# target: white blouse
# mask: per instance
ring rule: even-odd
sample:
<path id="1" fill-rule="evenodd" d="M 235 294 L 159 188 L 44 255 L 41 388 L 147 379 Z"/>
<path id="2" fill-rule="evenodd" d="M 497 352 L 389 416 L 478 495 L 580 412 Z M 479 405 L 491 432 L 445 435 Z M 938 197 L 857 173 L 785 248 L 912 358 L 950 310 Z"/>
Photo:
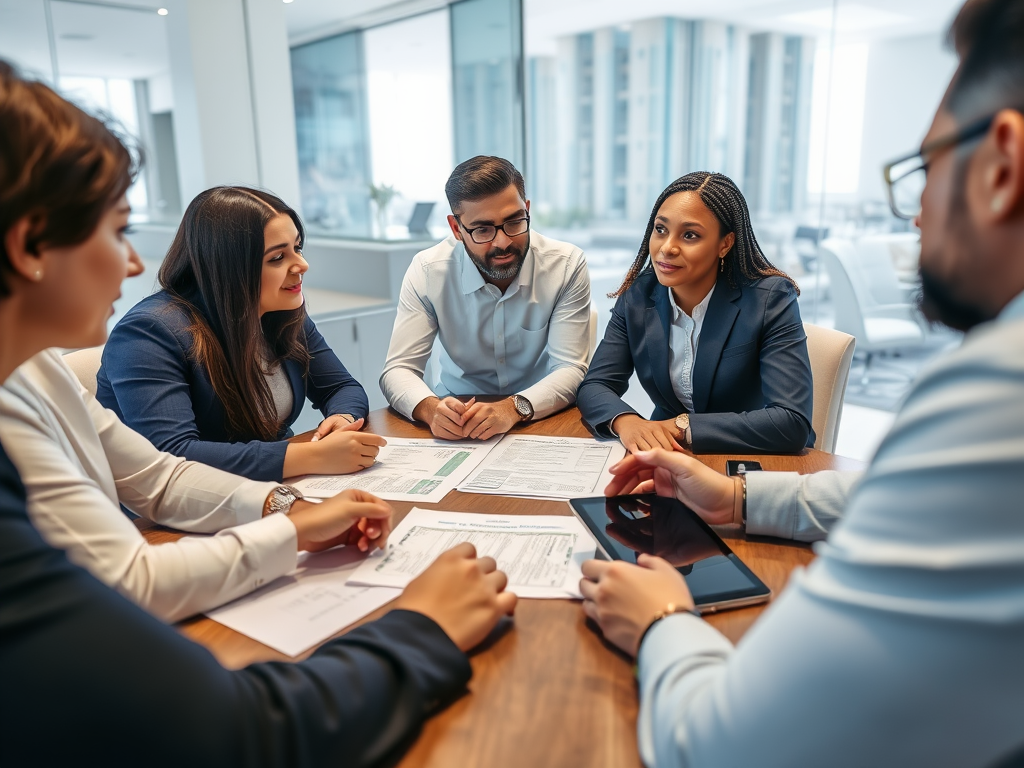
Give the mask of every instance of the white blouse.
<path id="1" fill-rule="evenodd" d="M 27 490 L 29 518 L 47 542 L 66 551 L 71 560 L 160 618 L 172 622 L 228 602 L 294 569 L 296 562 L 296 530 L 283 514 L 260 518 L 267 495 L 278 484 L 252 481 L 157 450 L 149 441 L 120 422 L 112 411 L 103 408 L 80 383 L 55 350 L 46 350 L 25 363 L 0 387 L 0 437 Z M 150 545 L 120 508 L 121 504 L 143 517 L 165 526 L 196 533 L 218 533 L 213 536 L 188 536 L 173 543 Z"/>
<path id="2" fill-rule="evenodd" d="M 685 313 L 676 302 L 670 286 L 665 288 L 668 292 L 672 314 L 672 322 L 670 328 L 669 361 L 670 377 L 674 393 L 688 413 L 693 411 L 693 398 L 692 373 L 703 323 L 714 290 L 714 285 L 704 299 L 693 308 L 692 316 Z"/>

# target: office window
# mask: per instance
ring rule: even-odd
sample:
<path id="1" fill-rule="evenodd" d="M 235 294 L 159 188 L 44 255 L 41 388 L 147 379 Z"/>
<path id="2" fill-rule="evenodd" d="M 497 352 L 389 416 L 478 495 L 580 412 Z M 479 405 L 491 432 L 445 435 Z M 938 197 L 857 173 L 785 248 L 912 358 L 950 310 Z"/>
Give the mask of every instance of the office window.
<path id="1" fill-rule="evenodd" d="M 291 58 L 302 206 L 306 222 L 310 229 L 364 237 L 371 236 L 369 138 L 368 117 L 362 32 L 352 32 L 292 49 Z"/>
<path id="2" fill-rule="evenodd" d="M 418 202 L 432 205 L 431 222 L 440 236 L 446 228 L 444 216 L 447 212 L 444 185 L 453 168 L 452 87 L 452 64 L 448 10 L 442 10 L 370 29 L 365 32 L 366 73 L 368 92 L 371 168 L 375 186 L 393 188 L 398 195 L 388 207 L 386 223 L 378 220 L 375 235 L 394 239 L 408 236 L 407 226 Z"/>
<path id="3" fill-rule="evenodd" d="M 156 161 L 157 157 L 175 156 L 172 138 L 168 148 L 164 135 L 153 130 L 158 110 L 172 111 L 173 100 L 150 97 L 159 87 L 156 83 L 169 80 L 169 61 L 164 20 L 153 9 L 51 0 L 48 7 L 42 0 L 0 1 L 0 57 L 11 61 L 27 74 L 42 79 L 84 109 L 115 123 L 117 128 L 143 149 L 147 162 L 128 194 L 135 221 L 176 217 L 179 211 L 176 162 L 162 169 Z"/>
<path id="4" fill-rule="evenodd" d="M 525 155 L 523 145 L 524 121 L 522 86 L 521 0 L 464 0 L 451 5 L 451 41 L 455 122 L 455 162 L 481 154 L 502 156 L 522 168 Z"/>
<path id="5" fill-rule="evenodd" d="M 828 274 L 818 257 L 820 243 L 826 236 L 854 242 L 875 235 L 891 246 L 893 264 L 906 298 L 913 294 L 917 244 L 908 224 L 890 216 L 880 170 L 883 162 L 918 145 L 956 63 L 941 41 L 946 26 L 961 3 L 955 0 L 923 4 L 909 0 L 892 0 L 882 8 L 851 0 L 818 3 L 796 11 L 744 0 L 705 14 L 694 5 L 654 0 L 638 11 L 627 3 L 594 5 L 583 0 L 524 0 L 524 41 L 527 72 L 528 152 L 545 161 L 531 164 L 527 181 L 541 232 L 582 245 L 591 263 L 594 299 L 603 322 L 612 303 L 604 295 L 617 286 L 637 251 L 655 198 L 670 181 L 694 170 L 726 173 L 739 185 L 748 203 L 757 236 L 768 257 L 800 283 L 803 319 L 825 325 L 843 324 L 831 299 Z M 950 339 L 931 331 L 924 351 L 895 350 L 893 365 L 906 368 L 885 383 L 883 373 L 871 372 L 864 386 L 856 369 L 847 401 L 891 409 L 913 379 L 920 363 Z M 908 317 L 914 315 L 910 297 L 904 299 Z"/>
<path id="6" fill-rule="evenodd" d="M 291 49 L 301 181 L 305 217 L 314 231 L 356 238 L 403 239 L 410 237 L 408 226 L 419 202 L 432 207 L 428 218 L 413 235 L 422 236 L 424 228 L 438 230 L 444 227 L 444 184 L 452 168 L 452 85 L 448 10 L 443 10 L 321 40 Z"/>
<path id="7" fill-rule="evenodd" d="M 60 91 L 64 97 L 92 113 L 104 115 L 129 137 L 138 137 L 140 133 L 139 110 L 134 83 L 130 80 L 118 78 L 84 77 L 61 76 L 59 81 Z M 128 200 L 134 211 L 148 211 L 149 203 L 144 177 L 131 186 L 127 194 Z"/>

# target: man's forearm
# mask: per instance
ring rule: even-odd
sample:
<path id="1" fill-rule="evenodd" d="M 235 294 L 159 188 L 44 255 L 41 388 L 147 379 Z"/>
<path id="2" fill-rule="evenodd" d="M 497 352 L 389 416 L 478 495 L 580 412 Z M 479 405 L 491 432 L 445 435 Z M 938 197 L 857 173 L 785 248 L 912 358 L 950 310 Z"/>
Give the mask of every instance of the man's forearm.
<path id="1" fill-rule="evenodd" d="M 552 371 L 536 383 L 518 393 L 529 400 L 534 410 L 534 419 L 541 419 L 553 414 L 575 403 L 576 392 L 585 374 L 585 370 L 575 366 L 565 366 Z"/>
<path id="2" fill-rule="evenodd" d="M 433 419 L 434 413 L 440 400 L 438 397 L 432 395 L 420 401 L 415 407 L 411 415 L 413 420 L 425 423 L 429 425 Z"/>
<path id="3" fill-rule="evenodd" d="M 397 365 L 393 367 L 386 367 L 380 378 L 380 387 L 387 400 L 393 408 L 407 418 L 416 419 L 414 411 L 421 402 L 428 398 L 435 397 L 434 393 L 419 375 L 411 369 Z"/>

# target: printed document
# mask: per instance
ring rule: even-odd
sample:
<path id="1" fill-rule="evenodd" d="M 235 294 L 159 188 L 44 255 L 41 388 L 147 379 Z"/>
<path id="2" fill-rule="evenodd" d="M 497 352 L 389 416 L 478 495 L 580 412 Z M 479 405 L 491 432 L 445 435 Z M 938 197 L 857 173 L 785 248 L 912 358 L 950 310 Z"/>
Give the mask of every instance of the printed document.
<path id="1" fill-rule="evenodd" d="M 398 596 L 402 590 L 385 587 L 362 587 L 345 585 L 347 581 L 367 556 L 355 547 L 342 546 L 320 553 L 304 553 L 300 555 L 297 569 L 250 594 L 205 614 L 215 621 L 289 656 L 295 656 L 330 637 Z"/>
<path id="2" fill-rule="evenodd" d="M 620 443 L 609 441 L 603 442 L 590 438 L 558 437 L 506 434 L 480 464 L 457 489 L 462 492 L 471 493 L 554 499 L 567 499 L 603 495 L 603 490 L 611 479 L 609 468 L 625 456 L 625 450 Z"/>
<path id="3" fill-rule="evenodd" d="M 462 441 L 458 442 L 430 439 L 387 437 L 388 444 L 381 448 L 376 461 L 372 466 L 358 472 L 346 475 L 309 475 L 291 483 L 309 498 L 329 498 L 348 488 L 358 488 L 374 494 L 386 500 L 438 503 L 452 490 L 481 462 L 497 443 L 497 439 L 486 441 Z"/>
<path id="4" fill-rule="evenodd" d="M 349 585 L 402 588 L 423 571 L 442 553 L 467 540 L 475 546 L 478 556 L 491 556 L 497 561 L 498 568 L 508 575 L 508 590 L 523 598 L 581 598 L 577 585 L 582 577 L 580 567 L 583 561 L 594 557 L 596 546 L 583 524 L 572 515 L 527 516 L 445 512 L 414 508 L 390 535 L 388 549 L 368 557 L 350 577 Z"/>

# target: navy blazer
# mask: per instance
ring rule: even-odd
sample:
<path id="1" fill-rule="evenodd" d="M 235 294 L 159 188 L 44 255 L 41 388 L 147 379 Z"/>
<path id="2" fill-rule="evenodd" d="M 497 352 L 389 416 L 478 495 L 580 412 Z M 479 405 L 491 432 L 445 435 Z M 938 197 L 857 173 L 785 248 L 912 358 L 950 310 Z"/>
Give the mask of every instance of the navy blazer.
<path id="1" fill-rule="evenodd" d="M 472 673 L 468 659 L 431 618 L 399 609 L 323 644 L 309 659 L 292 664 L 262 662 L 234 671 L 225 670 L 208 651 L 149 614 L 69 561 L 65 553 L 46 544 L 27 517 L 25 490 L 14 467 L 0 446 L 0 693 L 0 762 L 7 768 L 30 766 L 249 766 L 311 768 L 342 765 L 357 768 L 394 764 L 430 713 L 462 694 Z M 160 729 L 169 736 L 156 746 L 151 728 L 125 727 L 125 714 L 158 713 Z"/>
<path id="2" fill-rule="evenodd" d="M 812 427 L 813 382 L 796 292 L 788 280 L 773 275 L 736 288 L 719 278 L 703 321 L 693 372 L 693 411 L 690 417 L 693 451 L 699 453 L 771 453 L 796 452 L 815 443 Z M 633 371 L 656 406 L 650 420 L 665 420 L 686 412 L 673 390 L 669 372 L 669 345 L 672 314 L 667 288 L 659 283 L 653 270 L 647 268 L 616 302 L 604 338 L 577 393 L 577 404 L 589 428 L 600 437 L 613 437 L 609 423 L 618 415 L 637 412 L 621 400 Z"/>
<path id="3" fill-rule="evenodd" d="M 106 407 L 112 409 L 124 423 L 150 440 L 158 449 L 256 480 L 281 481 L 290 425 L 299 417 L 307 399 L 326 416 L 345 412 L 358 419 L 368 415 L 368 401 L 363 387 L 351 376 L 308 317 L 305 326 L 306 342 L 311 358 L 307 376 L 299 363 L 287 359 L 282 363 L 293 392 L 293 409 L 275 442 L 230 442 L 226 412 L 205 369 L 191 357 L 192 337 L 188 330 L 190 316 L 163 290 L 139 302 L 115 326 L 106 345 L 97 379 L 97 399 Z"/>

